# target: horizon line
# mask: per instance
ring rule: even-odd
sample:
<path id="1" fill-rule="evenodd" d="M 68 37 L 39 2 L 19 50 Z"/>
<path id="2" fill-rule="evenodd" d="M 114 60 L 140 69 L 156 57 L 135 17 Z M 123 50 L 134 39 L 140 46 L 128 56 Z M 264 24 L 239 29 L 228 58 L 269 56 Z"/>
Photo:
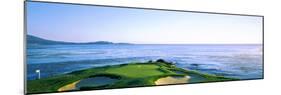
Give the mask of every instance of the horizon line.
<path id="1" fill-rule="evenodd" d="M 87 43 L 102 42 L 109 42 L 115 44 L 120 44 L 124 43 L 126 44 L 145 45 L 263 45 L 263 43 L 142 43 L 126 42 L 119 42 L 109 41 L 103 40 L 95 41 L 79 42 L 63 41 L 57 40 L 53 40 L 44 38 L 29 34 L 26 34 L 26 36 L 31 36 L 39 38 L 45 40 L 60 42 L 73 43 L 80 44 Z"/>

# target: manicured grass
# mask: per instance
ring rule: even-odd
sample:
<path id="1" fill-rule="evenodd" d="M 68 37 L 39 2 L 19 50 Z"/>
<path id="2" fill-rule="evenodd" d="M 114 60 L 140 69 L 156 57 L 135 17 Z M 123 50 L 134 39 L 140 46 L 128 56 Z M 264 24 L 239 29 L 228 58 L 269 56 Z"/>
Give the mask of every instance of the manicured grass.
<path id="1" fill-rule="evenodd" d="M 131 65 L 123 66 L 118 68 L 114 68 L 106 70 L 105 72 L 111 74 L 115 74 L 128 77 L 129 78 L 140 78 L 152 76 L 156 76 L 160 75 L 165 74 L 165 73 L 159 70 L 158 71 L 159 67 L 160 66 L 153 64 L 133 64 L 135 65 Z"/>
<path id="2" fill-rule="evenodd" d="M 145 86 L 150 86 L 155 85 L 155 81 L 160 78 L 170 76 L 184 76 L 188 75 L 192 77 L 190 82 L 203 82 L 222 81 L 235 80 L 237 79 L 229 78 L 225 78 L 225 77 L 206 74 L 201 73 L 196 71 L 188 71 L 177 67 L 170 63 L 162 61 L 153 62 L 151 61 L 152 62 L 138 63 L 122 64 L 120 65 L 108 66 L 88 69 L 76 71 L 66 74 L 59 75 L 47 78 L 45 78 L 37 80 L 31 80 L 27 81 L 27 92 L 30 93 L 36 93 L 53 92 L 57 92 L 58 89 L 64 86 L 72 83 L 79 80 L 92 77 L 101 76 L 106 76 L 112 78 L 118 79 L 119 80 L 115 83 L 106 85 L 98 87 L 83 87 L 79 89 L 81 90 L 97 89 L 116 88 L 128 87 Z M 177 73 L 177 72 L 181 72 L 182 73 Z"/>

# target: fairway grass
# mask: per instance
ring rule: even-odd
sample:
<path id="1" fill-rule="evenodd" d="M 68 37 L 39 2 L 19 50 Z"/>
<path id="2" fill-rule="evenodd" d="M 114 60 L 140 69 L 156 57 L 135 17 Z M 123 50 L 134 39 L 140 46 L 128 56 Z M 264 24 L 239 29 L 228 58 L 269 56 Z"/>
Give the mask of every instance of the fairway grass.
<path id="1" fill-rule="evenodd" d="M 27 93 L 37 93 L 60 92 L 68 91 L 83 90 L 91 90 L 104 89 L 121 88 L 128 87 L 147 86 L 171 84 L 184 83 L 196 83 L 221 81 L 238 80 L 236 79 L 223 77 L 214 75 L 206 74 L 195 71 L 187 70 L 179 68 L 172 64 L 168 62 L 162 61 L 154 61 L 156 62 L 149 61 L 151 62 L 139 63 L 133 63 L 117 65 L 100 67 L 93 68 L 76 71 L 69 73 L 46 78 L 39 79 L 35 80 L 27 80 Z M 76 84 L 78 84 L 81 80 L 89 78 L 94 78 L 97 77 L 105 77 L 116 80 L 118 81 L 111 83 L 104 83 L 104 85 L 94 86 L 88 86 L 77 88 Z M 171 79 L 170 76 L 177 77 L 189 77 L 185 82 L 181 81 L 174 79 L 172 79 L 175 82 L 170 82 L 169 80 L 165 79 L 161 81 L 161 84 L 156 84 L 156 81 L 162 78 L 167 78 Z M 99 81 L 104 81 L 102 80 L 96 80 Z M 162 83 L 166 81 L 167 83 Z"/>

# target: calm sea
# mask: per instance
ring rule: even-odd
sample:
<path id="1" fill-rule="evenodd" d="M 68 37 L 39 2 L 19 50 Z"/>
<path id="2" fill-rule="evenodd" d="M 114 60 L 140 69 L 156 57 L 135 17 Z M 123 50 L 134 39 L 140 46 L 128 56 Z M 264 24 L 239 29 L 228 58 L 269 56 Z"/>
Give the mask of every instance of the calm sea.
<path id="1" fill-rule="evenodd" d="M 27 79 L 30 80 L 35 79 L 37 76 L 36 71 L 38 68 L 41 72 L 41 77 L 48 77 L 59 74 L 67 73 L 72 71 L 79 70 L 87 68 L 128 63 L 133 62 L 145 62 L 151 60 L 163 59 L 175 63 L 179 67 L 190 70 L 195 70 L 211 74 L 220 75 L 242 79 L 262 78 L 263 68 L 262 49 L 262 45 L 218 45 L 116 45 L 111 45 L 31 45 L 27 47 Z"/>

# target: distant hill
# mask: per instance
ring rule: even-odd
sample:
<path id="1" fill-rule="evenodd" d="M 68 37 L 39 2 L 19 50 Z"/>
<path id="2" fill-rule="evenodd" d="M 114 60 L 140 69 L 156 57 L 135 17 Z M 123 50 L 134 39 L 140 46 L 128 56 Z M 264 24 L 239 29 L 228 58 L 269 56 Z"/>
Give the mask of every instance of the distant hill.
<path id="1" fill-rule="evenodd" d="M 96 41 L 98 42 L 93 42 L 81 43 L 84 44 L 114 44 L 116 43 L 105 41 Z"/>
<path id="2" fill-rule="evenodd" d="M 27 43 L 30 44 L 70 44 L 72 43 L 64 42 L 56 41 L 48 40 L 41 38 L 30 35 L 27 35 Z"/>
<path id="3" fill-rule="evenodd" d="M 131 44 L 129 43 L 116 43 L 105 41 L 88 42 L 84 43 L 67 42 L 59 41 L 54 41 L 45 39 L 30 35 L 27 35 L 26 39 L 27 37 L 27 44 L 40 44 L 45 45 L 60 44 L 123 44 L 121 45 L 126 44 Z"/>

